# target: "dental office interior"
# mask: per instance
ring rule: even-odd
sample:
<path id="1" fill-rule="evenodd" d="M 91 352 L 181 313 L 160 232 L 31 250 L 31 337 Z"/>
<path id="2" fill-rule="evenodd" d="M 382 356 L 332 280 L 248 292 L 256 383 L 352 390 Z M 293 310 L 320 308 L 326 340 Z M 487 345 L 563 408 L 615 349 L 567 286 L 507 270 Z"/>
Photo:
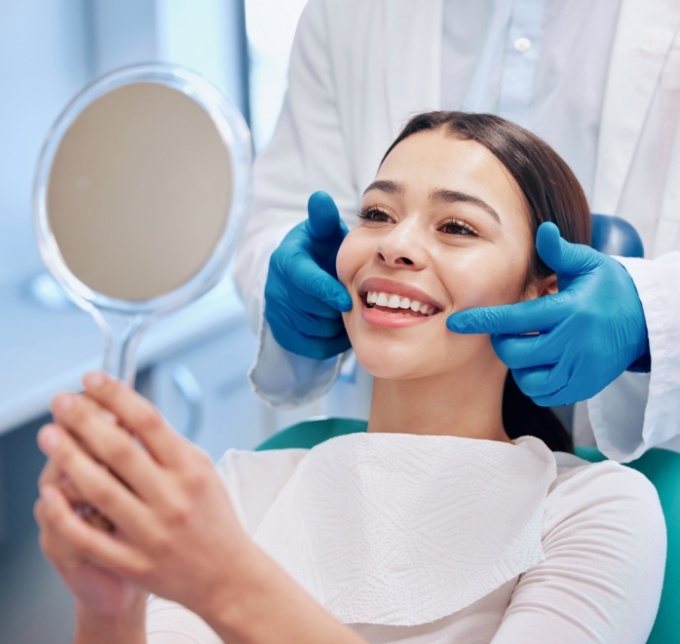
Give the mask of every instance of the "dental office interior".
<path id="1" fill-rule="evenodd" d="M 193 70 L 213 84 L 246 119 L 256 153 L 271 136 L 284 91 L 289 48 L 304 0 L 197 0 L 4 0 L 0 5 L 0 63 L 3 91 L 0 103 L 0 148 L 3 152 L 0 180 L 0 429 L 0 642 L 30 644 L 69 641 L 73 628 L 72 597 L 39 550 L 37 528 L 32 511 L 44 457 L 36 446 L 36 432 L 49 418 L 49 399 L 60 390 L 78 390 L 83 373 L 102 366 L 103 336 L 91 316 L 73 303 L 42 262 L 33 225 L 33 195 L 36 165 L 48 133 L 61 111 L 86 85 L 116 69 L 142 63 L 171 63 Z M 321 411 L 311 406 L 292 411 L 274 411 L 260 402 L 250 389 L 246 374 L 255 356 L 256 342 L 228 272 L 214 288 L 193 303 L 158 320 L 144 334 L 137 353 L 136 388 L 155 403 L 172 425 L 216 459 L 228 448 L 252 448 L 276 430 Z"/>

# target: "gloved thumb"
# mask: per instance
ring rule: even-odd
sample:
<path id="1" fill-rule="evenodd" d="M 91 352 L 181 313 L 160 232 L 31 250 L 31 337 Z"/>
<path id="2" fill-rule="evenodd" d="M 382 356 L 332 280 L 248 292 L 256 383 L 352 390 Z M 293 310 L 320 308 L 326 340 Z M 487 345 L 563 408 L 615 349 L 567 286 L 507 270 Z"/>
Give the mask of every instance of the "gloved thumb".
<path id="1" fill-rule="evenodd" d="M 598 252 L 587 246 L 581 244 L 571 243 L 563 239 L 557 226 L 551 222 L 544 222 L 539 226 L 536 236 L 536 246 L 539 256 L 547 266 L 559 275 L 573 275 L 587 272 L 600 262 Z"/>
<path id="2" fill-rule="evenodd" d="M 328 193 L 321 191 L 317 191 L 311 195 L 308 201 L 308 227 L 311 237 L 316 241 L 328 244 L 333 244 L 339 246 L 347 232 L 347 228 L 343 221 L 341 220 L 338 209 L 333 199 Z"/>

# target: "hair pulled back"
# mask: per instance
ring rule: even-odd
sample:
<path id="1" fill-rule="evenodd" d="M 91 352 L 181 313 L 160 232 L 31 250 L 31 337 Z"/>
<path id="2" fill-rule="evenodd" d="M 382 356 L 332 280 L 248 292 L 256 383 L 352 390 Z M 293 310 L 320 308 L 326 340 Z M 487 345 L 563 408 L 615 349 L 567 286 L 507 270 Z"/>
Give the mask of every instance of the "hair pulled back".
<path id="1" fill-rule="evenodd" d="M 412 135 L 422 131 L 437 130 L 462 140 L 472 140 L 484 146 L 499 160 L 513 178 L 521 190 L 528 213 L 528 221 L 533 240 L 541 223 L 550 222 L 556 224 L 563 238 L 572 243 L 590 244 L 591 220 L 589 208 L 582 188 L 570 168 L 549 145 L 527 130 L 496 115 L 446 111 L 433 111 L 419 114 L 411 118 L 384 155 L 383 161 L 397 144 Z M 504 388 L 502 412 L 505 431 L 511 439 L 524 435 L 533 435 L 544 441 L 554 451 L 573 451 L 573 443 L 570 435 L 551 409 L 539 406 L 521 392 L 509 371 Z M 534 245 L 530 265 L 526 268 L 525 287 L 533 278 L 551 275 L 553 271 L 541 260 Z"/>

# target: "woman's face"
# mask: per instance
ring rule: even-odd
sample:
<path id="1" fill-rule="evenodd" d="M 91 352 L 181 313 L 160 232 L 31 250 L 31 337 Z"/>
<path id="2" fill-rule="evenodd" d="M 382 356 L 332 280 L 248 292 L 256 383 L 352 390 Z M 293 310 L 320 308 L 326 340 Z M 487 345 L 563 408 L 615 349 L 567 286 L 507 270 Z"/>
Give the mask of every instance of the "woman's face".
<path id="1" fill-rule="evenodd" d="M 374 377 L 396 379 L 423 377 L 465 368 L 501 368 L 487 335 L 464 336 L 452 333 L 444 325 L 449 314 L 473 307 L 506 304 L 538 296 L 540 287 L 534 283 L 524 293 L 523 286 L 533 247 L 526 209 L 518 184 L 491 152 L 476 142 L 458 139 L 438 131 L 425 131 L 409 136 L 391 151 L 363 196 L 360 222 L 347 236 L 337 256 L 337 274 L 352 296 L 353 306 L 343 319 L 358 360 Z"/>

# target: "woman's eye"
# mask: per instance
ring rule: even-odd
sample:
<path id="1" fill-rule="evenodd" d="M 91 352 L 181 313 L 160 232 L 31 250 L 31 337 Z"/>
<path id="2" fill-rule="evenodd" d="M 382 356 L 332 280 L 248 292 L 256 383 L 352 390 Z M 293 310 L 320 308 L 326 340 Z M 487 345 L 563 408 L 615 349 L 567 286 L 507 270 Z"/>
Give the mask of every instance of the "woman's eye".
<path id="1" fill-rule="evenodd" d="M 391 219 L 389 215 L 383 211 L 379 209 L 375 208 L 368 208 L 361 210 L 358 214 L 359 218 L 366 221 L 375 222 L 389 222 Z"/>
<path id="2" fill-rule="evenodd" d="M 443 223 L 440 227 L 441 232 L 452 235 L 461 235 L 478 236 L 477 231 L 468 224 L 459 220 L 451 220 Z"/>

